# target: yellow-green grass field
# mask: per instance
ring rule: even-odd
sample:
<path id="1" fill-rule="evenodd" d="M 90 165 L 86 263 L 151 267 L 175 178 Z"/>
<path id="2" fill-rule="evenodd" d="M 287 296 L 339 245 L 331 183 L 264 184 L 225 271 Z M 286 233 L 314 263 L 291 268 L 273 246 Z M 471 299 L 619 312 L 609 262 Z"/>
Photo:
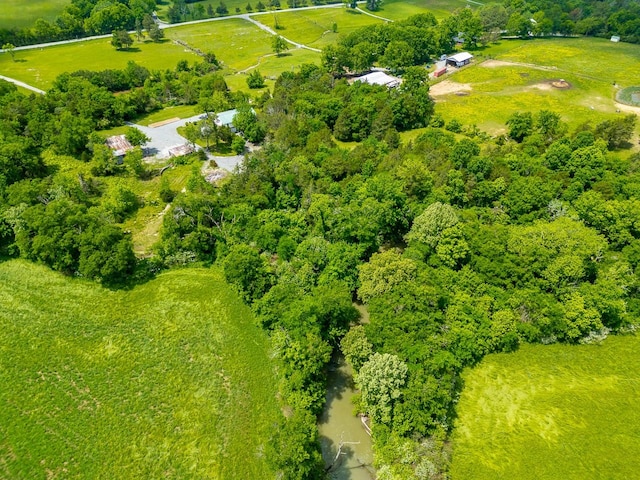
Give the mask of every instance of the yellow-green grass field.
<path id="1" fill-rule="evenodd" d="M 640 46 L 624 44 L 618 49 L 610 48 L 613 43 L 599 39 L 540 39 L 529 41 L 503 41 L 498 45 L 487 48 L 478 55 L 473 65 L 463 68 L 444 79 L 442 85 L 432 85 L 433 94 L 448 85 L 450 93 L 436 96 L 438 105 L 437 110 L 447 121 L 455 118 L 465 124 L 475 124 L 492 134 L 504 133 L 506 121 L 514 111 L 538 111 L 544 109 L 556 111 L 573 127 L 588 122 L 595 124 L 618 115 L 615 94 L 618 87 L 640 81 Z M 551 81 L 563 79 L 569 83 L 571 88 L 561 89 L 552 87 Z"/>
<path id="2" fill-rule="evenodd" d="M 172 28 L 165 31 L 167 38 L 182 40 L 191 46 L 206 52 L 211 51 L 228 67 L 233 70 L 242 70 L 255 64 L 260 56 L 272 53 L 272 35 L 262 30 L 255 25 L 243 19 L 228 19 L 221 21 L 217 21 Z"/>
<path id="3" fill-rule="evenodd" d="M 637 405 L 640 394 L 640 337 L 610 337 L 601 345 L 570 346 L 566 345 L 536 346 L 524 345 L 517 353 L 490 355 L 478 366 L 464 373 L 465 385 L 457 408 L 458 414 L 453 435 L 452 480 L 513 480 L 571 480 L 626 479 L 637 478 L 640 471 L 640 410 Z"/>
<path id="4" fill-rule="evenodd" d="M 373 13 L 382 17 L 397 21 L 401 20 L 413 15 L 427 13 L 432 13 L 436 18 L 441 19 L 451 14 L 454 10 L 468 6 L 475 8 L 475 5 L 464 0 L 384 0 L 380 9 Z"/>
<path id="5" fill-rule="evenodd" d="M 341 35 L 346 35 L 359 28 L 373 24 L 384 23 L 380 20 L 357 11 L 351 10 L 341 5 L 334 8 L 326 8 L 314 10 L 303 10 L 275 13 L 279 25 L 284 28 L 277 32 L 283 36 L 296 42 L 320 49 L 337 41 Z M 272 14 L 266 15 L 255 15 L 254 19 L 274 29 L 276 20 Z M 333 23 L 337 23 L 337 32 L 333 34 L 332 27 Z"/>
<path id="6" fill-rule="evenodd" d="M 70 4 L 70 0 L 2 0 L 0 3 L 0 28 L 19 28 L 30 27 L 40 18 L 51 21 L 62 12 L 65 6 Z"/>
<path id="7" fill-rule="evenodd" d="M 91 70 L 96 71 L 108 69 L 124 69 L 129 61 L 133 61 L 152 70 L 160 70 L 168 68 L 175 68 L 178 61 L 185 59 L 191 63 L 197 61 L 199 57 L 186 49 L 167 40 L 161 43 L 145 42 L 135 42 L 129 51 L 116 51 L 107 38 L 39 49 L 17 51 L 15 56 L 17 61 L 12 61 L 10 55 L 0 55 L 0 74 L 20 80 L 26 83 L 44 90 L 49 89 L 56 77 L 62 73 L 80 70 Z"/>
<path id="8" fill-rule="evenodd" d="M 279 57 L 274 54 L 265 55 L 256 60 L 255 66 L 265 78 L 267 76 L 266 84 L 271 90 L 275 82 L 272 80 L 277 78 L 283 71 L 297 71 L 301 64 L 320 64 L 320 54 L 306 49 L 292 48 Z M 254 95 L 263 91 L 262 89 L 254 90 L 249 90 L 246 83 L 247 74 L 255 68 L 250 68 L 246 73 L 240 73 L 233 75 L 226 75 L 225 79 L 230 89 L 235 90 L 245 90 Z"/>
<path id="9" fill-rule="evenodd" d="M 273 477 L 266 466 L 264 448 L 280 415 L 275 398 L 275 383 L 266 337 L 255 325 L 250 311 L 228 287 L 219 271 L 193 268 L 164 273 L 148 283 L 126 291 L 111 291 L 84 280 L 69 278 L 24 261 L 14 260 L 0 263 L 0 477 L 5 478 L 86 478 L 265 479 Z"/>

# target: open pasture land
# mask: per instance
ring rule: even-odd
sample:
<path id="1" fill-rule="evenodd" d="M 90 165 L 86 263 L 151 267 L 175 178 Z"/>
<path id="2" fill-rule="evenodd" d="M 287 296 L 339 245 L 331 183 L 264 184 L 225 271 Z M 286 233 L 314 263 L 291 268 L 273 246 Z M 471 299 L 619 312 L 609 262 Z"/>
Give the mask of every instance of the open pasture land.
<path id="1" fill-rule="evenodd" d="M 458 415 L 453 436 L 453 456 L 451 474 L 453 480 L 497 480 L 501 479 L 538 480 L 628 479 L 637 477 L 640 470 L 640 411 L 637 407 L 640 390 L 640 337 L 610 337 L 601 345 L 572 346 L 568 345 L 537 346 L 525 345 L 516 353 L 490 355 L 477 367 L 464 374 L 465 385 L 458 407 Z"/>
<path id="2" fill-rule="evenodd" d="M 296 42 L 315 48 L 321 49 L 328 45 L 336 42 L 341 35 L 346 35 L 359 28 L 378 23 L 383 23 L 383 21 L 355 10 L 348 9 L 340 4 L 334 8 L 326 8 L 314 10 L 302 10 L 283 12 L 265 15 L 257 15 L 252 18 L 274 29 L 276 20 L 283 29 L 277 32 L 283 36 Z M 332 32 L 334 22 L 337 26 L 337 33 Z"/>
<path id="3" fill-rule="evenodd" d="M 20 28 L 31 27 L 37 19 L 41 18 L 50 21 L 54 20 L 56 16 L 62 12 L 65 6 L 71 3 L 70 0 L 2 0 L 0 3 L 0 28 Z"/>
<path id="4" fill-rule="evenodd" d="M 588 122 L 595 124 L 618 115 L 615 100 L 616 86 L 640 81 L 640 46 L 616 44 L 603 40 L 581 38 L 576 39 L 539 39 L 527 41 L 503 41 L 498 45 L 489 47 L 479 54 L 472 65 L 455 72 L 444 80 L 432 86 L 432 94 L 439 104 L 437 110 L 447 121 L 455 118 L 467 125 L 475 124 L 493 135 L 506 132 L 505 122 L 514 111 L 536 111 L 544 109 L 556 111 L 573 127 Z M 565 79 L 568 88 L 556 88 L 552 82 Z M 610 45 L 621 45 L 620 49 L 611 49 Z M 561 56 L 555 52 L 565 52 Z"/>
<path id="5" fill-rule="evenodd" d="M 285 71 L 297 71 L 302 64 L 320 64 L 320 54 L 316 52 L 305 49 L 292 48 L 279 57 L 274 54 L 269 54 L 256 59 L 255 64 L 244 73 L 240 73 L 233 75 L 226 75 L 225 79 L 230 89 L 235 91 L 240 90 L 248 91 L 252 95 L 256 95 L 264 90 L 249 90 L 246 83 L 247 74 L 256 69 L 267 79 L 265 83 L 272 91 L 275 80 L 279 75 Z"/>
<path id="6" fill-rule="evenodd" d="M 228 67 L 234 70 L 242 70 L 255 64 L 260 56 L 272 53 L 272 36 L 255 25 L 243 19 L 228 19 L 221 21 L 217 21 L 172 28 L 165 31 L 167 38 L 184 41 L 192 47 L 197 48 L 205 52 L 211 51 Z"/>
<path id="7" fill-rule="evenodd" d="M 109 291 L 93 283 L 71 279 L 30 263 L 16 260 L 0 263 L 0 430 L 0 477 L 5 478 L 234 478 L 271 479 L 262 451 L 280 414 L 275 399 L 275 381 L 264 334 L 254 325 L 251 313 L 225 283 L 219 271 L 192 268 L 164 273 L 146 284 L 127 291 Z"/>
<path id="8" fill-rule="evenodd" d="M 15 56 L 17 61 L 13 62 L 10 56 L 5 54 L 0 55 L 0 74 L 17 79 L 44 90 L 50 88 L 56 77 L 65 72 L 71 72 L 83 69 L 97 71 L 108 69 L 124 69 L 129 61 L 133 61 L 152 70 L 174 69 L 179 60 L 186 59 L 191 63 L 199 59 L 195 54 L 167 40 L 161 43 L 154 43 L 149 41 L 141 42 L 135 41 L 130 50 L 126 51 L 116 51 L 107 38 L 39 49 L 33 49 L 17 51 Z"/>
<path id="9" fill-rule="evenodd" d="M 468 6 L 473 8 L 477 5 L 463 0 L 384 0 L 381 8 L 377 11 L 371 13 L 393 20 L 401 20 L 413 15 L 427 13 L 432 13 L 436 18 L 441 19 L 451 14 L 454 10 Z"/>

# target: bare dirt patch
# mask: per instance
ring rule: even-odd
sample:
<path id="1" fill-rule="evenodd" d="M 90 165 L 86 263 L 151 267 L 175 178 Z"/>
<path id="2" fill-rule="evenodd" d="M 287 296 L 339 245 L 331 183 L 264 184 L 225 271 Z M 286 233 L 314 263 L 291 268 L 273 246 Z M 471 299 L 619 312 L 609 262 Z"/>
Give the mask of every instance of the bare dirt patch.
<path id="1" fill-rule="evenodd" d="M 467 94 L 472 91 L 471 84 L 465 83 L 460 83 L 454 82 L 450 80 L 445 80 L 430 87 L 429 92 L 431 96 L 442 96 L 452 94 Z"/>
<path id="2" fill-rule="evenodd" d="M 618 102 L 615 103 L 616 109 L 617 109 L 623 112 L 634 113 L 638 115 L 640 115 L 640 107 L 636 107 L 628 105 L 623 104 Z"/>
<path id="3" fill-rule="evenodd" d="M 180 118 L 179 117 L 175 117 L 166 120 L 157 122 L 150 124 L 149 123 L 149 128 L 155 128 L 163 126 L 180 120 Z"/>

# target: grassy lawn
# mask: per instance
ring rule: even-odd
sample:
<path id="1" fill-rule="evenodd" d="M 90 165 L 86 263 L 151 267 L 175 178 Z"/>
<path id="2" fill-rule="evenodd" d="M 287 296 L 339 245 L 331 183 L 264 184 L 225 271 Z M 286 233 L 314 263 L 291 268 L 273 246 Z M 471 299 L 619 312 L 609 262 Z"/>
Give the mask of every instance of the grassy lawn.
<path id="1" fill-rule="evenodd" d="M 617 337 L 607 339 L 601 346 L 524 346 L 515 354 L 490 355 L 476 368 L 466 372 L 464 389 L 458 407 L 459 415 L 453 437 L 453 460 L 451 474 L 452 480 L 515 479 L 523 480 L 554 479 L 635 479 L 640 469 L 640 410 L 636 407 L 640 391 L 640 337 Z"/>
<path id="2" fill-rule="evenodd" d="M 260 56 L 272 53 L 271 42 L 273 37 L 268 33 L 263 31 L 253 24 L 245 20 L 239 19 L 229 19 L 229 20 L 210 22 L 173 28 L 166 31 L 166 36 L 171 39 L 179 39 L 186 42 L 191 46 L 204 51 L 212 51 L 225 65 L 234 70 L 242 70 L 255 64 Z"/>
<path id="3" fill-rule="evenodd" d="M 37 19 L 41 18 L 50 21 L 54 20 L 56 16 L 60 14 L 66 5 L 70 4 L 71 0 L 2 0 L 0 7 L 0 28 L 18 28 L 31 27 Z"/>
<path id="4" fill-rule="evenodd" d="M 275 382 L 267 352 L 267 339 L 254 324 L 251 312 L 228 287 L 218 271 L 192 268 L 165 273 L 148 283 L 128 291 L 108 291 L 93 283 L 65 277 L 40 266 L 17 260 L 0 264 L 0 401 L 0 471 L 3 478 L 233 478 L 270 479 L 262 453 L 274 421 L 279 417 L 275 396 Z"/>
<path id="5" fill-rule="evenodd" d="M 544 109 L 559 112 L 564 120 L 574 127 L 586 122 L 595 124 L 616 115 L 614 82 L 624 85 L 640 81 L 640 47 L 633 45 L 614 44 L 605 40 L 580 38 L 582 39 L 538 39 L 530 41 L 503 41 L 478 52 L 475 64 L 453 73 L 445 81 L 468 85 L 468 90 L 465 94 L 455 93 L 437 97 L 438 105 L 437 110 L 447 121 L 455 118 L 468 125 L 475 124 L 493 135 L 505 132 L 504 123 L 514 111 L 538 111 Z M 498 65 L 490 68 L 479 64 L 487 59 L 521 63 L 528 65 Z M 572 85 L 570 89 L 557 89 L 550 86 L 550 81 L 564 79 Z M 437 85 L 433 87 L 434 93 L 438 89 Z"/>
<path id="6" fill-rule="evenodd" d="M 385 0 L 380 10 L 372 13 L 393 20 L 401 20 L 410 16 L 429 12 L 433 14 L 436 18 L 440 19 L 445 17 L 458 8 L 463 8 L 468 5 L 474 8 L 474 4 L 469 3 L 464 0 Z"/>
<path id="7" fill-rule="evenodd" d="M 319 49 L 336 42 L 341 35 L 346 35 L 361 27 L 383 22 L 375 18 L 341 6 L 334 8 L 327 8 L 315 10 L 303 10 L 279 13 L 275 14 L 279 25 L 285 27 L 278 32 L 288 39 Z M 254 19 L 272 28 L 276 27 L 273 15 L 256 15 Z M 332 26 L 335 22 L 337 26 L 337 33 L 332 33 Z"/>
<path id="8" fill-rule="evenodd" d="M 566 71 L 611 84 L 615 81 L 625 87 L 640 84 L 640 46 L 626 43 L 613 43 L 606 39 L 590 38 L 584 38 L 558 38 L 538 39 L 523 41 L 503 41 L 504 46 L 498 46 L 495 52 L 490 46 L 483 54 L 488 54 L 502 60 L 557 67 L 559 71 Z"/>
<path id="9" fill-rule="evenodd" d="M 137 118 L 132 122 L 140 125 L 147 126 L 154 123 L 175 118 L 188 118 L 198 114 L 197 105 L 181 105 L 177 106 L 170 106 L 158 111 Z"/>
<path id="10" fill-rule="evenodd" d="M 110 39 L 101 39 L 58 46 L 16 52 L 16 62 L 12 61 L 9 55 L 0 55 L 0 73 L 45 90 L 50 87 L 57 76 L 64 72 L 71 72 L 81 69 L 97 71 L 107 69 L 121 69 L 126 67 L 128 61 L 133 61 L 152 70 L 159 70 L 169 68 L 174 68 L 178 61 L 185 59 L 191 63 L 199 59 L 196 55 L 180 46 L 167 41 L 161 43 L 145 42 L 134 42 L 130 51 L 116 51 L 110 43 Z"/>
<path id="11" fill-rule="evenodd" d="M 266 79 L 266 86 L 273 91 L 274 81 L 283 71 L 296 71 L 303 64 L 320 64 L 320 54 L 306 49 L 294 49 L 289 50 L 279 57 L 274 54 L 269 54 L 258 59 L 255 66 Z M 247 73 L 253 70 L 251 69 L 246 73 L 231 74 L 224 77 L 230 89 L 235 91 L 240 90 L 246 91 L 253 96 L 257 96 L 265 90 L 261 89 L 250 90 L 246 85 Z"/>

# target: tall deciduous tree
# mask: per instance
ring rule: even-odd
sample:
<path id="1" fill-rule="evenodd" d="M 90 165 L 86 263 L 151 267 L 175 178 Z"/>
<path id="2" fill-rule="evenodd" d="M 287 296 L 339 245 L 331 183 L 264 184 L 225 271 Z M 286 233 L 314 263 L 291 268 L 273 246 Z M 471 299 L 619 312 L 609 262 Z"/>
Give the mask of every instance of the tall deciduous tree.
<path id="1" fill-rule="evenodd" d="M 388 424 L 392 422 L 394 405 L 402 396 L 402 388 L 405 384 L 408 371 L 407 365 L 394 355 L 374 353 L 366 363 L 362 366 L 355 379 L 357 387 L 360 389 L 362 406 L 375 422 L 379 423 Z"/>
<path id="2" fill-rule="evenodd" d="M 279 56 L 285 51 L 289 49 L 289 45 L 287 41 L 281 36 L 279 35 L 275 35 L 272 40 L 272 48 L 278 57 Z"/>

